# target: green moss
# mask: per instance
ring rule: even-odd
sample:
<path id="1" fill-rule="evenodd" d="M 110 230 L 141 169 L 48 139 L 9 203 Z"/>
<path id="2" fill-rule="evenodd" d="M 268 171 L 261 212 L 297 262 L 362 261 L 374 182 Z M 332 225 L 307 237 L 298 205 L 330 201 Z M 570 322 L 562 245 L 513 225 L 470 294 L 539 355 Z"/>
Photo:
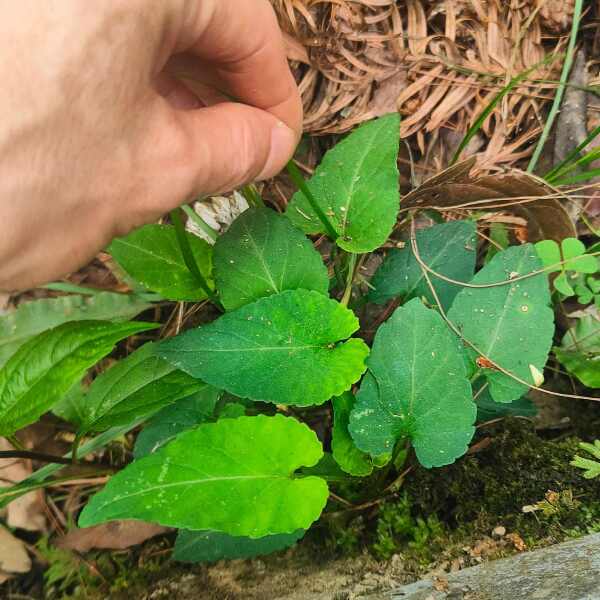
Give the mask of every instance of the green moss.
<path id="1" fill-rule="evenodd" d="M 419 516 L 413 517 L 411 510 L 411 503 L 407 494 L 404 494 L 399 501 L 384 503 L 380 508 L 376 526 L 375 539 L 372 545 L 372 550 L 377 558 L 385 560 L 401 550 L 407 551 L 420 563 L 426 563 L 431 562 L 444 533 L 444 528 L 435 515 L 431 514 L 425 518 Z"/>
<path id="2" fill-rule="evenodd" d="M 485 439 L 488 445 L 482 450 L 442 469 L 430 470 L 418 469 L 406 486 L 413 503 L 413 512 L 426 515 L 433 513 L 455 530 L 472 531 L 475 523 L 480 527 L 493 527 L 500 524 L 528 538 L 530 545 L 558 541 L 578 532 L 585 532 L 596 527 L 595 523 L 600 519 L 600 487 L 597 482 L 585 480 L 577 469 L 569 464 L 577 450 L 579 439 L 574 437 L 561 440 L 545 440 L 535 433 L 531 424 L 524 420 L 511 419 L 486 429 L 480 435 L 479 441 Z M 523 507 L 536 505 L 544 500 L 548 491 L 571 494 L 575 500 L 571 508 L 565 507 L 553 514 L 541 511 L 523 512 Z"/>

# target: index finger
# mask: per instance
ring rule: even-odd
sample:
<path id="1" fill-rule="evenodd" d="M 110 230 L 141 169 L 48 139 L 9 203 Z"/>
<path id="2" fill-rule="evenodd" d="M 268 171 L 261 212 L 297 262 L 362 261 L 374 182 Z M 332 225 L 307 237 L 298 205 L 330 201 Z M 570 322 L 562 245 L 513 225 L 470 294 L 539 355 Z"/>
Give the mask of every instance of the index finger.
<path id="1" fill-rule="evenodd" d="M 300 135 L 302 131 L 302 106 L 297 86 L 287 63 L 282 34 L 272 7 L 267 0 L 228 0 L 206 1 L 191 0 L 195 6 L 181 33 L 182 50 L 200 60 L 203 66 L 213 74 L 221 84 L 222 90 L 243 103 L 268 111 L 281 120 Z"/>

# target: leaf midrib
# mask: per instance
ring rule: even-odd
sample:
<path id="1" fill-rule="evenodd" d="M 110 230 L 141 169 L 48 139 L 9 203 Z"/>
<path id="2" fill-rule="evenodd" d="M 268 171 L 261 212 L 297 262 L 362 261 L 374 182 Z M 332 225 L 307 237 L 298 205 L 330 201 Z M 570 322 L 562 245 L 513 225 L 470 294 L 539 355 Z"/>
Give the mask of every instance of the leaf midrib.
<path id="1" fill-rule="evenodd" d="M 177 267 L 181 271 L 187 273 L 189 272 L 184 264 L 170 259 L 167 255 L 163 254 L 156 254 L 142 246 L 133 244 L 122 239 L 115 241 L 115 243 L 120 244 L 124 246 L 132 248 L 137 251 L 161 262 Z"/>
<path id="2" fill-rule="evenodd" d="M 119 496 L 111 497 L 111 503 L 117 502 L 123 500 L 127 500 L 131 498 L 156 491 L 184 486 L 208 484 L 216 482 L 227 481 L 265 480 L 279 480 L 292 481 L 291 476 L 277 475 L 238 475 L 234 476 L 225 476 L 205 478 L 175 482 L 157 485 L 139 490 L 133 493 Z"/>
<path id="3" fill-rule="evenodd" d="M 381 129 L 381 127 L 374 129 L 370 140 L 365 146 L 361 156 L 354 164 L 354 167 L 351 182 L 348 188 L 344 185 L 348 193 L 347 202 L 341 206 L 345 206 L 345 209 L 343 219 L 341 225 L 341 231 L 342 235 L 346 235 L 347 227 L 347 222 L 352 202 L 358 175 L 361 171 L 363 164 L 371 150 L 373 146 L 373 143 Z M 342 183 L 345 183 L 345 177 L 342 177 Z"/>

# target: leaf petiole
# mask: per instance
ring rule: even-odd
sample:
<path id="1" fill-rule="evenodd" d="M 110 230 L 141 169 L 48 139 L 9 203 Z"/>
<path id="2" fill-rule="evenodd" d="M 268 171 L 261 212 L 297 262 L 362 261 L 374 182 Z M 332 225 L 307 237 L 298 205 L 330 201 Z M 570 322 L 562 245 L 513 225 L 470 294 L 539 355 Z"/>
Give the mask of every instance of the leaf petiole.
<path id="1" fill-rule="evenodd" d="M 325 228 L 327 234 L 332 240 L 336 241 L 339 236 L 331 223 L 321 208 L 310 190 L 298 168 L 292 159 L 286 166 L 288 173 L 295 184 L 306 198 L 315 213 Z"/>
<path id="2" fill-rule="evenodd" d="M 170 217 L 175 229 L 176 234 L 179 246 L 185 263 L 201 288 L 206 294 L 209 299 L 215 304 L 220 307 L 219 300 L 208 284 L 201 272 L 194 257 L 191 247 L 187 238 L 185 228 L 178 209 L 176 209 L 170 212 Z"/>

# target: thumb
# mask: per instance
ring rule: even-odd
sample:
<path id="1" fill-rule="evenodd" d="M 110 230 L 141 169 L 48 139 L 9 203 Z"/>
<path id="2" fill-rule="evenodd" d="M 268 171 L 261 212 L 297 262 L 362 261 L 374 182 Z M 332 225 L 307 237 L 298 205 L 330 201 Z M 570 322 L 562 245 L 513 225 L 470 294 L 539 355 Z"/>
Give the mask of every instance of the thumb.
<path id="1" fill-rule="evenodd" d="M 271 178 L 280 172 L 292 156 L 299 141 L 298 134 L 269 112 L 245 105 L 228 102 L 197 110 L 185 111 L 176 111 L 176 116 L 188 142 L 190 194 L 205 195 L 233 190 L 253 181 Z"/>

